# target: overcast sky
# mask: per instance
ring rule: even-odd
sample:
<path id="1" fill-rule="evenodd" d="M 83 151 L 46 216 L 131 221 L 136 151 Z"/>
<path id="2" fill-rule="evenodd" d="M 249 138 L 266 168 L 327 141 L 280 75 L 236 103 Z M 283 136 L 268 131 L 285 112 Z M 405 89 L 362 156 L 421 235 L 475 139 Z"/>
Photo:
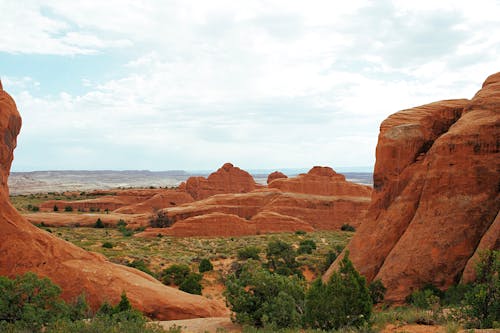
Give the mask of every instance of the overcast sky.
<path id="1" fill-rule="evenodd" d="M 0 75 L 5 89 L 14 97 L 23 118 L 23 125 L 16 150 L 13 171 L 60 169 L 87 169 L 212 170 L 229 161 L 245 169 L 326 166 L 334 167 L 373 166 L 380 122 L 395 111 L 443 99 L 472 97 L 487 76 L 500 70 L 500 1 L 357 1 L 290 1 L 190 0 L 170 1 L 107 0 L 63 1 L 0 0 Z"/>

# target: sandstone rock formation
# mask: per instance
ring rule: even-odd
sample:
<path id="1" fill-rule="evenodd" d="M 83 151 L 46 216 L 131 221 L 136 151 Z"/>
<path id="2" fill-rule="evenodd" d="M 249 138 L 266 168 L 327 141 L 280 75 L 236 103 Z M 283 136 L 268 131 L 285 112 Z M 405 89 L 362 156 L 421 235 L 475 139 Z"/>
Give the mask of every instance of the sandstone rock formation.
<path id="1" fill-rule="evenodd" d="M 285 178 L 289 178 L 286 175 L 281 172 L 277 171 L 275 171 L 268 175 L 267 182 L 267 184 L 271 183 L 273 180 L 278 179 Z"/>
<path id="2" fill-rule="evenodd" d="M 230 163 L 226 163 L 215 172 L 209 175 L 208 178 L 200 177 L 190 177 L 185 183 L 181 184 L 180 189 L 184 189 L 196 200 L 201 200 L 216 194 L 235 193 L 244 193 L 249 192 L 259 187 L 251 175 L 247 172 L 237 167 L 235 167 Z"/>
<path id="3" fill-rule="evenodd" d="M 315 166 L 306 174 L 302 174 L 293 178 L 285 178 L 277 179 L 268 184 L 269 188 L 276 188 L 286 192 L 331 196 L 332 195 L 362 196 L 370 196 L 371 192 L 371 188 L 368 186 L 358 184 L 346 181 L 345 176 L 337 173 L 330 167 L 325 167 Z"/>
<path id="4" fill-rule="evenodd" d="M 9 202 L 8 195 L 7 181 L 16 143 L 16 138 L 21 126 L 21 119 L 13 99 L 0 88 L 0 274 L 11 277 L 31 271 L 39 275 L 48 277 L 62 288 L 64 298 L 69 301 L 84 291 L 91 306 L 95 309 L 106 300 L 116 304 L 124 290 L 133 305 L 150 317 L 165 320 L 226 315 L 226 310 L 215 302 L 199 296 L 191 295 L 163 285 L 149 275 L 131 268 L 111 263 L 100 255 L 87 252 L 44 231 L 35 227 L 20 216 Z"/>
<path id="5" fill-rule="evenodd" d="M 471 264 L 467 265 L 477 248 L 498 248 L 498 214 L 500 206 L 499 186 L 500 182 L 500 72 L 488 78 L 479 92 L 470 100 L 450 100 L 438 102 L 402 111 L 392 115 L 382 123 L 376 153 L 376 163 L 374 173 L 374 189 L 367 219 L 360 227 L 348 246 L 350 257 L 356 267 L 368 280 L 381 279 L 387 289 L 386 300 L 400 302 L 410 293 L 429 282 L 443 289 L 459 281 L 465 268 L 466 280 L 470 279 Z M 323 277 L 327 279 L 338 264 L 339 258 Z"/>
<path id="6" fill-rule="evenodd" d="M 347 223 L 355 227 L 360 225 L 366 213 L 370 200 L 371 188 L 345 181 L 344 176 L 336 173 L 329 167 L 315 167 L 308 173 L 295 178 L 282 178 L 273 180 L 268 188 L 262 188 L 247 193 L 227 194 L 220 194 L 201 200 L 175 207 L 162 210 L 174 224 L 170 229 L 162 230 L 152 229 L 136 236 L 141 237 L 148 237 L 155 236 L 159 233 L 178 236 L 194 236 L 194 230 L 198 229 L 198 235 L 229 236 L 279 232 L 293 232 L 299 230 L 307 231 L 320 230 L 339 230 L 342 225 Z M 223 230 L 233 224 L 235 229 L 231 231 Z M 204 230 L 203 223 L 206 223 L 207 230 Z"/>

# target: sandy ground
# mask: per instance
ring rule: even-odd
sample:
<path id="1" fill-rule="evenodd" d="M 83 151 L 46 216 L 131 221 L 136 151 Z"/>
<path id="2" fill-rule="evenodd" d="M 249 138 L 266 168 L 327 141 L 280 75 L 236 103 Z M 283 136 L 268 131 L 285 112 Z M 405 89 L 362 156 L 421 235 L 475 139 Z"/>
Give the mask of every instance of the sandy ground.
<path id="1" fill-rule="evenodd" d="M 181 327 L 183 333 L 202 333 L 207 332 L 212 333 L 216 333 L 217 329 L 224 332 L 241 332 L 241 326 L 231 322 L 230 318 L 224 317 L 214 317 L 212 318 L 202 318 L 182 320 L 178 320 L 158 322 L 160 325 L 166 329 L 173 327 Z"/>

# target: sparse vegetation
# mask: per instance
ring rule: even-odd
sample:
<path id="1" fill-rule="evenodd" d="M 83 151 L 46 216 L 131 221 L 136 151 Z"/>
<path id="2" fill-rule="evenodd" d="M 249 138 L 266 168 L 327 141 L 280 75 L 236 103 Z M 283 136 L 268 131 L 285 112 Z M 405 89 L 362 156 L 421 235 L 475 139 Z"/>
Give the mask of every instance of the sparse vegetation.
<path id="1" fill-rule="evenodd" d="M 109 249 L 113 248 L 113 244 L 109 242 L 104 242 L 102 245 L 103 248 L 107 248 Z"/>
<path id="2" fill-rule="evenodd" d="M 94 226 L 94 228 L 105 228 L 105 226 L 101 219 L 99 218 L 98 218 L 95 223 Z"/>
<path id="3" fill-rule="evenodd" d="M 259 260 L 260 249 L 254 246 L 247 246 L 240 250 L 239 249 L 237 255 L 239 260 L 244 260 L 250 259 Z"/>
<path id="4" fill-rule="evenodd" d="M 170 227 L 173 223 L 173 222 L 164 211 L 158 211 L 155 216 L 153 216 L 150 220 L 150 226 L 156 228 L 163 228 Z"/>
<path id="5" fill-rule="evenodd" d="M 204 258 L 200 261 L 199 268 L 199 272 L 202 273 L 206 272 L 211 271 L 213 270 L 213 266 L 209 259 Z"/>
<path id="6" fill-rule="evenodd" d="M 67 212 L 71 212 L 73 211 L 73 207 L 69 205 L 67 206 L 65 206 L 64 211 Z"/>

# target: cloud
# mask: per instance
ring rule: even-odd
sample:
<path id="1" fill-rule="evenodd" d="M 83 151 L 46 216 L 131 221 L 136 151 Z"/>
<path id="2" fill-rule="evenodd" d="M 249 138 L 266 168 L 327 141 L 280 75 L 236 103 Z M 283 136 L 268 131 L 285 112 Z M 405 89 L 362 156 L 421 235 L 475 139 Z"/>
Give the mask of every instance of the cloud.
<path id="1" fill-rule="evenodd" d="M 81 83 L 82 91 L 73 91 L 62 82 L 49 95 L 40 92 L 51 78 L 9 74 L 3 87 L 11 90 L 25 119 L 14 166 L 27 169 L 35 157 L 40 161 L 37 168 L 98 168 L 199 169 L 214 168 L 226 161 L 254 168 L 281 166 L 306 167 L 316 164 L 347 166 L 373 164 L 378 127 L 384 118 L 398 110 L 447 98 L 471 97 L 486 77 L 500 67 L 499 5 L 493 1 L 464 2 L 392 1 L 350 1 L 344 4 L 328 1 L 175 1 L 49 1 L 1 2 L 0 11 L 11 13 L 0 24 L 0 52 L 72 57 L 82 55 L 98 63 L 105 55 L 117 60 L 109 66 L 109 75 L 98 77 L 82 71 L 73 79 Z M 77 152 L 78 160 L 69 152 Z M 42 158 L 43 152 L 51 158 Z"/>

